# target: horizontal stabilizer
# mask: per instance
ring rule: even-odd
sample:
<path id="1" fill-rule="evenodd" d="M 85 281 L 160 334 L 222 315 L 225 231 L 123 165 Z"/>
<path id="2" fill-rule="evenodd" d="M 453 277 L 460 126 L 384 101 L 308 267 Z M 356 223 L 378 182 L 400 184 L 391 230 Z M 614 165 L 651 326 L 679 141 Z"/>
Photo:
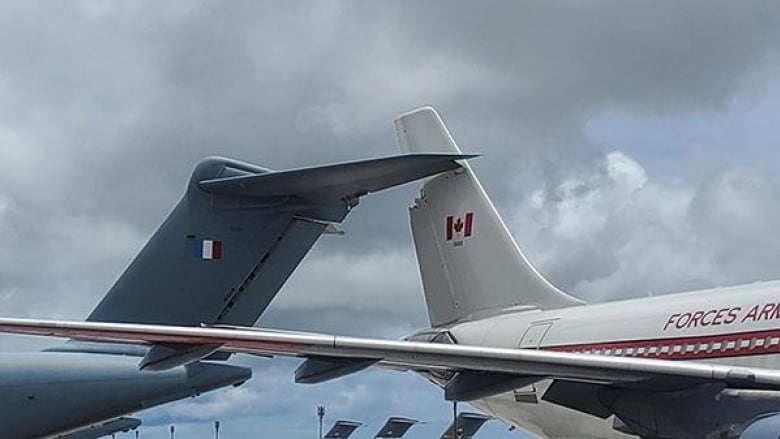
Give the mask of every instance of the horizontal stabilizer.
<path id="1" fill-rule="evenodd" d="M 405 154 L 402 155 L 297 169 L 236 176 L 199 181 L 199 187 L 208 192 L 221 195 L 260 198 L 287 196 L 296 196 L 327 201 L 359 196 L 461 167 L 456 161 L 475 157 L 475 155 L 447 154 Z"/>

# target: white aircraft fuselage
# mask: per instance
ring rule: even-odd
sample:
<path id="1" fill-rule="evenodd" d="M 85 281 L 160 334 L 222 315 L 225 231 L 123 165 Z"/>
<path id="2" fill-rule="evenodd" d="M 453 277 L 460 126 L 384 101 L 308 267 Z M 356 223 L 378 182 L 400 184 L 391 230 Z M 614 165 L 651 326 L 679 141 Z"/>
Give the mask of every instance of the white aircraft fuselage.
<path id="1" fill-rule="evenodd" d="M 638 357 L 677 360 L 717 361 L 717 363 L 774 369 L 780 368 L 780 301 L 777 294 L 780 289 L 780 280 L 725 288 L 720 288 L 544 311 L 515 311 L 455 325 L 449 331 L 460 344 L 514 348 L 519 347 L 612 356 Z M 587 437 L 630 437 L 615 430 L 611 419 L 602 419 L 535 398 L 521 398 L 524 402 L 516 400 L 513 391 L 472 402 L 475 406 L 514 426 L 548 437 L 560 438 Z M 523 390 L 541 395 L 549 384 L 548 380 Z"/>

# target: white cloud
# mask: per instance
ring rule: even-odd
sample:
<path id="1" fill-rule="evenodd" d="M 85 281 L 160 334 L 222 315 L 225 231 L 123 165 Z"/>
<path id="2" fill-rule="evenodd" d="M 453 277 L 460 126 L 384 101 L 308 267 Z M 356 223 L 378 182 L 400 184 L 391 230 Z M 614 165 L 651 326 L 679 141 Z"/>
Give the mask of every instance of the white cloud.
<path id="1" fill-rule="evenodd" d="M 215 419 L 235 418 L 244 415 L 252 414 L 255 406 L 263 403 L 264 399 L 260 394 L 253 389 L 244 386 L 236 388 L 230 388 L 214 393 L 208 397 L 185 400 L 178 404 L 165 406 L 163 412 L 169 417 L 185 421 L 209 421 Z"/>
<path id="2" fill-rule="evenodd" d="M 772 232 L 780 207 L 780 189 L 765 175 L 745 169 L 725 171 L 699 185 L 649 178 L 640 164 L 621 152 L 612 152 L 574 175 L 564 175 L 563 181 L 547 182 L 548 187 L 531 190 L 513 211 L 513 223 L 521 244 L 538 264 L 553 280 L 581 297 L 594 301 L 640 296 L 778 277 L 776 250 L 779 241 Z M 740 258 L 751 261 L 745 265 Z"/>

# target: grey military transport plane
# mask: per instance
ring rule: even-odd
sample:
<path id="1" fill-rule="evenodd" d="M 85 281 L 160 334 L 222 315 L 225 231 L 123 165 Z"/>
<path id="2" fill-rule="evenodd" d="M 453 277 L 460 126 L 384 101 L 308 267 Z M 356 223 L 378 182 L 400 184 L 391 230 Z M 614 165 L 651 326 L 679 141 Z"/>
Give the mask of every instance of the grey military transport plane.
<path id="1" fill-rule="evenodd" d="M 252 326 L 320 235 L 333 230 L 365 194 L 460 167 L 455 160 L 471 157 L 457 154 L 410 154 L 278 172 L 226 158 L 208 158 L 197 165 L 180 202 L 88 317 L 87 321 L 189 326 L 203 324 Z M 238 385 L 252 377 L 248 368 L 217 363 L 231 355 L 220 351 L 220 343 L 193 345 L 174 342 L 141 346 L 72 340 L 40 353 L 0 353 L 0 424 L 2 439 L 50 437 L 90 439 L 137 427 L 138 421 L 122 415 L 229 385 Z"/>

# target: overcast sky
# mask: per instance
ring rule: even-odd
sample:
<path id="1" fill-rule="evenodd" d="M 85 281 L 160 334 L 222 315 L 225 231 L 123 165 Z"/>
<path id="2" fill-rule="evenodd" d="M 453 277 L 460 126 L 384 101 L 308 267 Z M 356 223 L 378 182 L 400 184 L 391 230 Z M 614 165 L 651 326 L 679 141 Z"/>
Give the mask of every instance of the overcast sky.
<path id="1" fill-rule="evenodd" d="M 780 277 L 780 239 L 775 226 L 780 213 L 780 155 L 777 122 L 780 111 L 780 3 L 769 1 L 598 2 L 594 1 L 480 2 L 180 2 L 18 1 L 0 5 L 0 302 L 3 315 L 83 319 L 179 199 L 193 165 L 203 156 L 220 154 L 278 169 L 395 153 L 392 117 L 423 104 L 436 105 L 464 151 L 485 154 L 473 164 L 526 253 L 555 284 L 593 302 Z M 261 319 L 259 325 L 396 338 L 428 324 L 405 212 L 418 187 L 410 186 L 364 199 L 344 224 L 345 237 L 323 237 Z M 166 437 L 167 425 L 174 422 L 184 438 L 211 438 L 210 422 L 221 418 L 223 438 L 268 437 L 298 439 L 316 435 L 315 404 L 328 405 L 327 424 L 340 417 L 366 422 L 354 437 L 368 437 L 390 415 L 413 416 L 428 422 L 409 431 L 409 439 L 437 437 L 450 419 L 440 391 L 414 375 L 373 371 L 320 386 L 292 385 L 295 361 L 236 358 L 235 363 L 254 365 L 255 378 L 245 385 L 145 412 L 142 437 Z M 39 348 L 41 340 L 2 336 L 0 346 L 6 350 Z M 495 421 L 480 434 L 485 438 L 521 437 Z"/>

